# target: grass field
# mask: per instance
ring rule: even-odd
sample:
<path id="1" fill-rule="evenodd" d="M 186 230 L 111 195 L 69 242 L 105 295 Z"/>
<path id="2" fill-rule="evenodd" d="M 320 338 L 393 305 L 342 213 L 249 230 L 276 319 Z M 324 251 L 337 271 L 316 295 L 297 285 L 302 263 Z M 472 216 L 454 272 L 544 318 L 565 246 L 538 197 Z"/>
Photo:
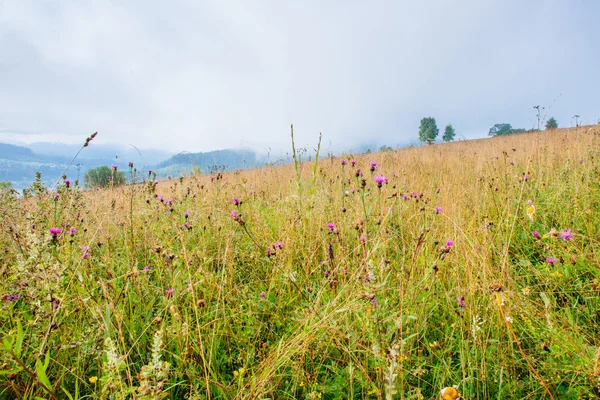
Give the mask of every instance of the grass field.
<path id="1" fill-rule="evenodd" d="M 0 398 L 219 399 L 438 399 L 442 388 L 456 386 L 463 399 L 576 399 L 600 397 L 600 125 L 405 149 L 399 151 L 325 159 L 288 166 L 186 178 L 155 184 L 146 173 L 129 169 L 130 178 L 146 182 L 88 192 L 62 182 L 55 192 L 38 186 L 30 199 L 18 199 L 5 192 L 0 201 L 0 295 L 0 335 L 4 338 L 0 361 Z"/>

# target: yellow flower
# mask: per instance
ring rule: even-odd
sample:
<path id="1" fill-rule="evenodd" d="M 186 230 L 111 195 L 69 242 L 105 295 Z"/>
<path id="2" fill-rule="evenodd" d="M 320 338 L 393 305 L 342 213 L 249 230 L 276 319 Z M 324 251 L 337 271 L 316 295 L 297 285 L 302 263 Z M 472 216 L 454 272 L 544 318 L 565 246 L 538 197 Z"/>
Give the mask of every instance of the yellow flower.
<path id="1" fill-rule="evenodd" d="M 447 387 L 441 390 L 440 399 L 443 400 L 457 400 L 459 399 L 459 395 L 458 390 L 454 387 Z"/>
<path id="2" fill-rule="evenodd" d="M 522 293 L 525 295 L 529 295 L 531 291 L 527 286 L 526 288 L 524 288 L 522 289 Z"/>
<path id="3" fill-rule="evenodd" d="M 533 219 L 533 215 L 535 212 L 535 208 L 533 204 L 531 204 L 527 209 L 527 215 L 531 220 Z"/>
<path id="4" fill-rule="evenodd" d="M 89 382 L 93 384 L 97 382 L 98 378 L 97 376 L 92 376 L 90 377 L 89 378 Z"/>

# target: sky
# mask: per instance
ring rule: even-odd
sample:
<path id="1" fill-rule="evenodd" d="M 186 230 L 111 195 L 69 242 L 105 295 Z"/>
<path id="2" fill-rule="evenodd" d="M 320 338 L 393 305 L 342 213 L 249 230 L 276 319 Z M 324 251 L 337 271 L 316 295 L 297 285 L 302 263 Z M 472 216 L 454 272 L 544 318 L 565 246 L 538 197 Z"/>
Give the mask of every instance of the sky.
<path id="1" fill-rule="evenodd" d="M 537 127 L 535 104 L 546 107 L 542 116 L 554 116 L 561 126 L 571 126 L 577 113 L 585 125 L 600 121 L 600 55 L 598 51 L 600 2 L 593 0 L 411 1 L 239 0 L 0 0 L 0 141 L 25 144 L 42 141 L 80 143 L 97 130 L 99 143 L 132 144 L 141 148 L 156 148 L 173 152 L 244 148 L 266 151 L 290 150 L 290 124 L 294 124 L 297 147 L 315 148 L 321 131 L 324 150 L 347 151 L 363 143 L 385 144 L 394 147 L 417 140 L 420 118 L 434 116 L 442 133 L 445 125 L 452 122 L 459 138 L 485 137 L 494 123 L 511 123 L 516 129 Z"/>

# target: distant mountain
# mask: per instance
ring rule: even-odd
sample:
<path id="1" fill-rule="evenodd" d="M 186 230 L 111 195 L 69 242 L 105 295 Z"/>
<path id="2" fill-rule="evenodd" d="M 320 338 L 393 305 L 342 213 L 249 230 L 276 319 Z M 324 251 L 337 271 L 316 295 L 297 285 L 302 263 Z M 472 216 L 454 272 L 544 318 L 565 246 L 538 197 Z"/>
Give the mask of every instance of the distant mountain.
<path id="1" fill-rule="evenodd" d="M 148 165 L 157 163 L 171 156 L 172 153 L 157 149 L 145 149 L 130 145 L 101 144 L 93 143 L 82 151 L 80 157 L 87 159 L 118 160 L 122 160 L 126 162 L 132 161 L 138 164 Z M 76 145 L 59 143 L 45 142 L 38 142 L 27 145 L 34 152 L 41 155 L 48 155 L 66 157 L 72 158 L 80 150 L 81 144 Z"/>
<path id="2" fill-rule="evenodd" d="M 162 178 L 178 176 L 193 172 L 196 168 L 204 173 L 214 171 L 227 171 L 250 168 L 253 168 L 264 165 L 264 161 L 261 161 L 255 152 L 251 150 L 232 150 L 226 149 L 207 152 L 189 153 L 182 153 L 175 155 L 168 159 L 151 167 Z"/>
<path id="3" fill-rule="evenodd" d="M 0 143 L 0 181 L 10 182 L 15 189 L 21 190 L 29 186 L 33 181 L 37 172 L 42 173 L 42 179 L 47 186 L 53 187 L 72 161 L 72 164 L 66 173 L 70 180 L 81 179 L 90 168 L 106 165 L 118 165 L 121 169 L 126 169 L 130 160 L 139 168 L 156 163 L 171 155 L 167 152 L 156 150 L 137 149 L 132 146 L 128 147 L 123 147 L 115 145 L 101 145 L 93 144 L 85 148 L 74 161 L 73 158 L 81 148 L 81 145 L 69 145 L 57 143 L 34 143 L 26 147 L 3 143 Z"/>

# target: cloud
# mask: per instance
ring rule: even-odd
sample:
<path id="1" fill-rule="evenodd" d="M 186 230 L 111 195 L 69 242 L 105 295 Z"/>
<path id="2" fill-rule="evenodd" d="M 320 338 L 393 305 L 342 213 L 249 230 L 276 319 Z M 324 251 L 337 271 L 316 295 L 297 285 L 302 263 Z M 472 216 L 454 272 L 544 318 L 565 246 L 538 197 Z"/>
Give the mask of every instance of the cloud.
<path id="1" fill-rule="evenodd" d="M 93 131 L 99 131 L 98 141 L 134 143 L 139 146 L 198 151 L 242 146 L 289 149 L 289 125 L 294 122 L 300 146 L 315 147 L 319 131 L 337 150 L 372 141 L 394 145 L 415 139 L 420 118 L 433 115 L 441 126 L 451 121 L 459 133 L 483 137 L 494 123 L 507 122 L 530 129 L 536 122 L 533 104 L 548 105 L 562 93 L 551 110 L 562 125 L 568 125 L 573 114 L 578 113 L 589 123 L 596 122 L 598 77 L 595 71 L 599 58 L 594 49 L 594 38 L 600 34 L 593 17 L 600 9 L 595 3 L 573 6 L 559 2 L 529 1 L 484 2 L 472 0 L 457 2 L 438 1 L 418 2 L 331 2 L 221 1 L 125 2 L 93 0 L 89 2 L 10 0 L 0 3 L 0 54 L 0 72 L 6 85 L 0 93 L 0 139 L 19 136 L 19 130 L 34 133 L 49 140 L 82 140 Z"/>

